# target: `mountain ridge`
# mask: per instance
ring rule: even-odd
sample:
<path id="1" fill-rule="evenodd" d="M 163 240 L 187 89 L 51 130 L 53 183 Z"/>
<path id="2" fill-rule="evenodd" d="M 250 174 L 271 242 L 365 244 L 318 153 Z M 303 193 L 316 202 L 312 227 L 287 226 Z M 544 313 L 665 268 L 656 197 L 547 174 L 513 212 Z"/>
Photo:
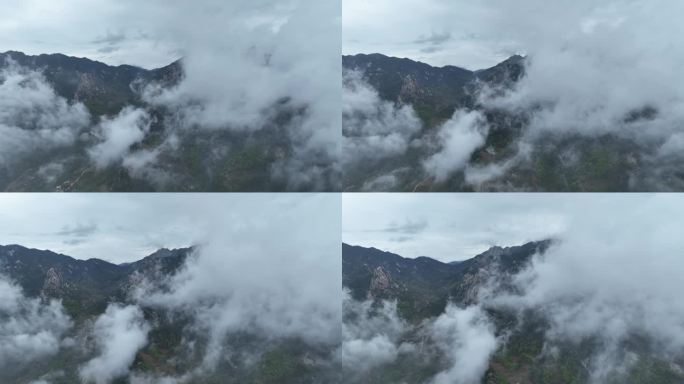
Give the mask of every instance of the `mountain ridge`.
<path id="1" fill-rule="evenodd" d="M 524 76 L 526 58 L 518 55 L 514 55 L 492 67 L 473 71 L 452 65 L 437 67 L 407 58 L 399 58 L 376 53 L 342 56 L 343 70 L 361 72 L 364 80 L 374 88 L 382 99 L 401 104 L 411 104 L 418 115 L 428 128 L 432 128 L 451 118 L 456 110 L 462 108 L 473 109 L 478 105 L 477 95 L 483 84 L 496 88 L 511 86 Z"/>
<path id="2" fill-rule="evenodd" d="M 441 314 L 450 300 L 465 305 L 475 302 L 478 297 L 479 290 L 487 284 L 492 276 L 498 276 L 503 288 L 509 277 L 519 272 L 530 263 L 534 255 L 544 253 L 555 241 L 550 239 L 508 247 L 492 247 L 486 251 L 455 264 L 442 262 L 428 257 L 406 258 L 394 253 L 343 243 L 343 285 L 348 289 L 351 296 L 356 300 L 377 299 L 398 300 L 398 309 L 407 320 L 416 321 Z"/>
<path id="3" fill-rule="evenodd" d="M 53 53 L 44 53 L 33 55 L 22 52 L 23 51 L 9 50 L 8 51 L 0 52 L 0 57 L 5 58 L 10 57 L 14 59 L 19 58 L 23 60 L 30 60 L 42 62 L 58 61 L 58 59 L 65 60 L 73 63 L 90 64 L 103 68 L 109 68 L 130 69 L 142 72 L 154 72 L 182 62 L 183 58 L 179 58 L 164 66 L 151 68 L 145 68 L 141 66 L 130 64 L 123 64 L 115 65 L 96 60 L 86 57 L 73 56 L 57 52 Z"/>
<path id="4" fill-rule="evenodd" d="M 345 175 L 345 191 L 361 191 L 370 189 L 376 181 L 391 174 L 394 180 L 390 185 L 378 187 L 380 191 L 414 191 L 453 192 L 496 191 L 603 192 L 632 190 L 636 191 L 649 190 L 637 185 L 653 148 L 628 138 L 609 133 L 591 136 L 570 132 L 550 133 L 534 140 L 527 155 L 521 156 L 520 142 L 528 139 L 527 131 L 536 113 L 534 108 L 521 109 L 504 107 L 485 102 L 514 91 L 516 87 L 526 77 L 528 65 L 534 58 L 515 55 L 492 67 L 474 71 L 456 70 L 457 75 L 452 75 L 453 67 L 433 67 L 428 64 L 376 54 L 343 56 L 343 67 L 346 71 L 345 80 L 351 84 L 359 79 L 376 91 L 380 100 L 392 103 L 396 106 L 410 106 L 420 122 L 420 130 L 407 138 L 412 145 L 401 154 L 376 160 L 373 166 L 349 166 Z M 436 181 L 435 175 L 425 169 L 425 162 L 445 147 L 438 137 L 445 124 L 455 116 L 456 111 L 477 113 L 486 127 L 481 144 L 469 149 L 467 163 L 474 169 L 506 169 L 500 174 L 488 175 L 482 180 L 475 176 L 470 182 L 463 167 L 452 169 L 446 180 Z M 626 121 L 649 119 L 658 113 L 647 106 L 625 116 Z M 572 153 L 572 161 L 568 161 L 568 153 Z M 354 124 L 353 117 L 348 124 Z"/>
<path id="5" fill-rule="evenodd" d="M 140 91 L 143 85 L 155 82 L 160 82 L 166 85 L 173 85 L 178 83 L 182 77 L 182 59 L 177 60 L 168 65 L 159 68 L 147 69 L 132 65 L 125 64 L 114 66 L 98 61 L 83 57 L 68 56 L 60 53 L 33 55 L 28 55 L 19 51 L 8 51 L 0 53 L 0 69 L 15 63 L 21 67 L 40 72 L 54 88 L 56 93 L 71 102 L 82 102 L 94 116 L 111 115 L 117 114 L 127 105 L 139 106 L 143 104 Z"/>
<path id="6" fill-rule="evenodd" d="M 73 139 L 53 146 L 54 140 L 41 144 L 45 151 L 30 152 L 26 143 L 6 166 L 0 167 L 0 190 L 17 192 L 26 191 L 111 191 L 127 192 L 181 191 L 271 191 L 320 189 L 332 190 L 337 188 L 332 178 L 321 185 L 313 181 L 295 185 L 289 183 L 289 174 L 277 173 L 274 167 L 295 156 L 290 130 L 281 128 L 295 124 L 295 117 L 305 112 L 288 103 L 272 105 L 273 115 L 264 116 L 257 130 L 234 129 L 229 120 L 221 123 L 220 129 L 206 127 L 195 118 L 182 113 L 188 108 L 195 110 L 199 101 L 183 100 L 180 104 L 157 102 L 156 95 L 175 88 L 187 78 L 182 58 L 166 66 L 150 70 L 128 65 L 112 66 L 85 58 L 79 58 L 58 54 L 31 56 L 15 51 L 0 53 L 0 85 L 5 83 L 4 76 L 13 76 L 19 83 L 5 87 L 7 92 L 12 92 L 11 87 L 25 88 L 33 84 L 41 84 L 40 89 L 26 90 L 30 93 L 42 92 L 53 101 L 79 107 L 80 124 L 69 126 Z M 110 125 L 132 117 L 134 112 L 148 116 L 136 130 L 143 131 L 142 137 L 129 145 L 123 153 L 125 158 L 98 164 L 99 145 L 106 142 Z M 26 122 L 11 114 L 9 124 L 24 133 L 33 129 L 32 120 Z M 125 165 L 123 160 L 132 158 L 136 154 L 143 154 L 145 161 Z M 43 116 L 47 112 L 40 109 L 31 112 L 31 116 Z"/>
<path id="7" fill-rule="evenodd" d="M 158 257 L 160 250 L 132 263 L 116 264 L 96 258 L 80 259 L 46 250 L 40 250 L 16 245 L 0 246 L 0 275 L 8 277 L 19 286 L 28 297 L 54 298 L 62 300 L 69 314 L 73 317 L 79 319 L 101 313 L 108 303 L 125 300 L 133 284 L 140 280 L 137 274 L 155 281 L 171 275 L 181 267 L 186 259 L 197 248 L 193 247 L 166 250 L 166 257 Z"/>
<path id="8" fill-rule="evenodd" d="M 351 60 L 354 58 L 379 58 L 387 60 L 391 60 L 400 61 L 406 63 L 414 63 L 421 66 L 433 69 L 452 70 L 475 74 L 491 70 L 505 63 L 510 63 L 524 61 L 526 57 L 519 54 L 515 54 L 490 67 L 471 70 L 454 64 L 450 64 L 439 66 L 430 64 L 419 60 L 415 60 L 407 57 L 402 57 L 387 55 L 380 53 L 358 53 L 356 54 L 350 54 L 342 55 L 343 60 Z"/>

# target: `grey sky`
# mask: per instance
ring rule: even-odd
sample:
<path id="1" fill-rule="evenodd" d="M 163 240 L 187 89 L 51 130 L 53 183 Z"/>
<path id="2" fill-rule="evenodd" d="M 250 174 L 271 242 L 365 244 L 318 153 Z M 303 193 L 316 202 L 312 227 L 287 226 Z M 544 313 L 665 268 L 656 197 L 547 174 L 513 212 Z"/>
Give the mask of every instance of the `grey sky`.
<path id="1" fill-rule="evenodd" d="M 483 69 L 494 65 L 517 52 L 517 45 L 497 33 L 493 28 L 487 29 L 487 25 L 493 18 L 491 1 L 478 2 L 461 0 L 343 0 L 343 54 L 370 53 L 381 53 L 392 56 L 406 57 L 436 66 L 455 65 L 471 69 Z"/>
<path id="2" fill-rule="evenodd" d="M 203 29 L 216 35 L 226 35 L 231 26 L 244 23 L 256 28 L 262 25 L 280 26 L 287 11 L 292 8 L 293 1 L 258 0 L 247 2 L 229 2 L 218 0 L 202 0 L 190 2 L 182 0 L 150 0 L 142 2 L 131 0 L 63 0 L 59 1 L 45 0 L 8 0 L 0 2 L 0 51 L 17 50 L 30 54 L 59 53 L 80 57 L 86 57 L 114 65 L 129 64 L 149 68 L 164 66 L 179 58 L 191 47 L 193 30 Z"/>
<path id="3" fill-rule="evenodd" d="M 673 195 L 621 194 L 385 194 L 346 194 L 343 198 L 343 241 L 353 245 L 370 246 L 397 253 L 406 257 L 428 256 L 443 261 L 451 261 L 470 258 L 494 245 L 511 246 L 552 237 L 562 238 L 566 232 L 577 230 L 576 225 L 588 226 L 594 223 L 604 231 L 612 225 L 624 225 L 620 220 L 621 214 L 639 207 L 650 207 L 654 214 L 648 216 L 656 223 L 662 219 L 657 211 L 670 212 L 669 217 L 684 216 L 684 196 Z"/>
<path id="4" fill-rule="evenodd" d="M 645 22 L 651 28 L 645 29 L 646 37 L 657 36 L 664 28 L 670 32 L 658 37 L 664 40 L 678 35 L 678 17 L 681 4 L 667 0 L 614 0 L 598 2 L 591 0 L 579 0 L 571 2 L 539 0 L 476 0 L 343 0 L 343 53 L 348 54 L 375 52 L 422 61 L 435 66 L 455 65 L 471 69 L 481 69 L 492 66 L 513 54 L 533 54 L 551 48 L 562 50 L 564 46 L 582 36 L 599 42 L 604 40 L 624 44 L 638 45 L 644 38 L 642 34 L 636 37 L 627 34 L 617 35 L 610 30 L 623 24 L 635 31 Z"/>
<path id="5" fill-rule="evenodd" d="M 171 248 L 184 247 L 205 241 L 208 236 L 229 236 L 249 223 L 255 227 L 266 226 L 265 233 L 272 232 L 272 238 L 263 241 L 286 241 L 288 234 L 276 227 L 269 231 L 268 224 L 277 216 L 300 221 L 302 226 L 307 226 L 307 218 L 320 217 L 331 223 L 329 227 L 318 224 L 312 230 L 311 236 L 328 239 L 339 234 L 340 197 L 335 195 L 298 194 L 1 194 L 0 199 L 0 245 L 16 244 L 39 249 L 47 249 L 83 259 L 98 258 L 117 263 L 133 261 L 141 258 L 161 247 Z"/>

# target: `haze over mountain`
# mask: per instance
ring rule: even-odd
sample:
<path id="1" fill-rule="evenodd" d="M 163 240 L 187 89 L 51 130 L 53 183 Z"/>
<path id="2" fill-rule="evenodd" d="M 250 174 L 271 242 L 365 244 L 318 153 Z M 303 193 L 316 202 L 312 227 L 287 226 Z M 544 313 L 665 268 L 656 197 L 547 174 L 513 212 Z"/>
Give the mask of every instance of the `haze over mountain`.
<path id="1" fill-rule="evenodd" d="M 23 240 L 48 251 L 11 244 L 0 248 L 0 383 L 23 384 L 32 382 L 101 384 L 190 383 L 311 383 L 338 380 L 332 354 L 339 344 L 341 320 L 340 197 L 330 194 L 311 195 L 215 194 L 50 194 L 46 196 L 19 194 L 0 196 L 0 231 L 6 239 Z M 198 244 L 190 248 L 148 250 L 153 244 Z M 52 245 L 68 251 L 52 252 Z"/>
<path id="2" fill-rule="evenodd" d="M 276 182 L 271 177 L 272 165 L 286 158 L 292 149 L 284 127 L 298 114 L 289 108 L 285 99 L 275 107 L 273 119 L 256 129 L 231 129 L 229 122 L 222 128 L 202 129 L 201 117 L 181 116 L 177 107 L 166 106 L 150 94 L 152 88 L 160 92 L 178 87 L 184 79 L 183 63 L 177 61 L 163 68 L 148 70 L 126 65 L 111 67 L 98 62 L 59 55 L 27 56 L 19 52 L 0 53 L 1 80 L 0 92 L 13 97 L 4 101 L 3 129 L 8 135 L 3 147 L 1 183 L 6 190 L 108 191 L 197 190 L 265 190 L 289 188 L 286 181 Z M 302 188 L 318 188 L 310 185 Z"/>
<path id="3" fill-rule="evenodd" d="M 470 259 L 454 263 L 444 263 L 425 257 L 410 259 L 372 248 L 343 245 L 343 283 L 347 293 L 345 301 L 344 342 L 338 355 L 353 374 L 351 382 L 396 383 L 562 383 L 683 383 L 682 350 L 671 356 L 662 350 L 657 336 L 647 333 L 629 333 L 619 340 L 586 330 L 593 326 L 580 316 L 588 316 L 587 308 L 564 311 L 563 302 L 540 305 L 523 304 L 541 293 L 539 274 L 559 260 L 553 260 L 560 242 L 542 241 L 508 248 L 495 247 Z M 579 308 L 590 305 L 591 298 L 579 296 Z M 625 302 L 616 309 L 629 311 Z M 586 322 L 574 326 L 566 321 Z"/>
<path id="4" fill-rule="evenodd" d="M 355 2 L 356 9 L 367 13 L 355 17 L 350 27 L 357 41 L 348 44 L 396 55 L 406 53 L 413 61 L 370 55 L 344 56 L 346 74 L 344 84 L 345 186 L 346 190 L 451 191 L 678 191 L 682 189 L 680 142 L 684 98 L 677 87 L 682 55 L 673 38 L 679 35 L 681 24 L 672 15 L 681 10 L 679 4 L 663 1 L 646 3 L 619 0 L 606 5 L 583 0 L 568 7 L 532 0 L 513 5 L 504 1 L 492 0 L 476 4 L 432 0 L 424 4 L 409 0 L 394 5 L 380 2 L 364 6 Z M 511 56 L 516 65 L 504 60 L 493 78 L 476 80 L 483 72 L 457 69 L 482 52 L 525 52 L 525 60 Z M 417 58 L 422 57 L 441 57 L 440 64 L 451 64 L 440 68 L 420 64 Z M 380 18 L 377 25 L 370 25 L 364 18 L 383 11 L 398 18 Z M 405 29 L 396 22 L 405 18 L 415 18 L 415 24 Z M 410 32 L 422 34 L 406 41 Z M 391 28 L 403 29 L 392 35 Z M 365 40 L 359 33 L 369 31 Z"/>
<path id="5" fill-rule="evenodd" d="M 129 65 L 109 66 L 98 62 L 61 55 L 23 55 L 19 47 L 25 46 L 35 53 L 36 45 L 24 41 L 6 45 L 6 49 L 19 48 L 0 56 L 0 129 L 5 138 L 0 144 L 0 189 L 16 191 L 326 191 L 339 189 L 339 52 L 339 44 L 330 44 L 339 33 L 335 1 L 319 4 L 290 0 L 275 7 L 268 1 L 234 4 L 211 0 L 190 6 L 181 2 L 152 2 L 144 4 L 98 0 L 101 6 L 89 16 L 84 12 L 66 13 L 80 2 L 68 0 L 53 19 L 42 24 L 8 25 L 1 28 L 43 36 L 43 52 L 80 52 L 76 47 L 103 45 L 121 59 L 148 43 L 163 56 L 172 57 L 159 69 L 144 69 Z M 88 24 L 100 18 L 104 26 L 119 22 L 103 36 L 88 35 L 89 43 L 82 42 L 83 32 L 73 33 L 73 25 Z M 39 1 L 6 10 L 10 13 L 38 18 L 52 5 Z M 45 35 L 36 25 L 51 25 L 55 35 L 66 34 L 68 42 Z M 126 64 L 146 62 L 150 55 L 140 52 L 142 59 L 122 62 Z M 300 44 L 300 35 L 311 32 L 308 45 Z M 83 29 L 97 33 L 101 26 L 91 27 Z M 186 26 L 205 25 L 201 30 Z"/>
<path id="6" fill-rule="evenodd" d="M 208 383 L 246 382 L 263 383 L 308 383 L 330 374 L 322 373 L 323 365 L 330 348 L 297 337 L 278 339 L 259 332 L 251 333 L 246 329 L 236 330 L 223 342 L 207 341 L 192 312 L 178 312 L 158 304 L 140 305 L 146 300 L 136 295 L 160 295 L 155 289 L 170 290 L 174 275 L 183 275 L 182 268 L 188 268 L 199 254 L 191 248 L 170 250 L 161 249 L 136 262 L 117 265 L 99 259 L 77 260 L 64 255 L 12 245 L 0 247 L 0 294 L 7 300 L 0 310 L 0 316 L 9 321 L 0 325 L 2 381 L 6 383 L 20 383 L 41 380 L 52 383 L 92 382 L 101 383 L 145 383 L 149 382 Z M 209 366 L 200 351 L 210 348 L 221 348 L 223 356 Z M 226 354 L 232 349 L 236 355 Z M 168 374 L 167 378 L 153 378 Z M 184 372 L 183 376 L 172 377 Z"/>
<path id="7" fill-rule="evenodd" d="M 645 167 L 642 159 L 646 154 L 638 143 L 608 134 L 590 138 L 579 135 L 564 136 L 560 141 L 550 134 L 529 145 L 529 160 L 512 165 L 530 123 L 532 110 L 508 110 L 494 105 L 482 97 L 494 100 L 516 90 L 516 84 L 525 76 L 526 60 L 520 56 L 514 56 L 492 68 L 475 71 L 449 66 L 438 68 L 408 59 L 393 58 L 378 54 L 343 56 L 345 71 L 345 185 L 348 190 L 409 190 L 418 191 L 441 190 L 549 190 L 554 191 L 577 190 L 627 190 L 635 183 L 634 173 Z M 642 122 L 653 118 L 655 111 L 646 107 L 624 117 L 629 122 Z M 648 190 L 654 186 L 640 185 Z"/>
<path id="8" fill-rule="evenodd" d="M 352 194 L 344 196 L 343 241 L 343 284 L 345 291 L 343 345 L 337 355 L 354 374 L 355 382 L 447 384 L 510 383 L 682 383 L 684 358 L 684 306 L 681 300 L 684 243 L 679 235 L 683 223 L 684 197 L 679 194 Z M 530 239 L 553 239 L 541 243 Z"/>

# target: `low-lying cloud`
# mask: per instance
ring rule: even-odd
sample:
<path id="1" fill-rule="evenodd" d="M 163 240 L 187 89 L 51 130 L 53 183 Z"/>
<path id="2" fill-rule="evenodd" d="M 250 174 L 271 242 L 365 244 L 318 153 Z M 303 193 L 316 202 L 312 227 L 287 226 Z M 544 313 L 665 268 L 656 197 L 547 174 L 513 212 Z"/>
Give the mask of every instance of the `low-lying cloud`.
<path id="1" fill-rule="evenodd" d="M 145 110 L 126 107 L 115 118 L 104 118 L 98 127 L 96 134 L 101 138 L 101 142 L 97 144 L 89 150 L 89 155 L 95 163 L 98 168 L 104 168 L 111 164 L 122 161 L 130 152 L 131 146 L 142 141 L 149 130 L 152 123 L 151 117 Z"/>
<path id="2" fill-rule="evenodd" d="M 436 318 L 426 319 L 417 324 L 412 324 L 401 318 L 397 311 L 397 301 L 379 300 L 370 299 L 362 301 L 353 300 L 345 288 L 344 304 L 343 341 L 335 353 L 335 361 L 343 367 L 349 378 L 363 382 L 372 376 L 372 371 L 397 362 L 401 355 L 413 362 L 430 361 L 438 361 L 445 366 L 444 370 L 437 373 L 426 382 L 433 384 L 478 384 L 489 366 L 489 360 L 499 347 L 501 341 L 495 334 L 495 328 L 485 311 L 479 306 L 460 308 L 453 304 L 449 304 L 443 313 Z M 413 338 L 409 335 L 419 335 L 418 339 Z"/>
<path id="3" fill-rule="evenodd" d="M 254 156 L 268 160 L 252 171 L 260 176 L 265 173 L 278 189 L 299 190 L 338 190 L 340 186 L 341 113 L 340 108 L 341 51 L 339 1 L 288 0 L 277 4 L 270 0 L 245 3 L 228 3 L 216 0 L 204 0 L 199 7 L 156 0 L 141 6 L 136 2 L 123 1 L 116 17 L 155 21 L 146 24 L 144 34 L 164 47 L 171 45 L 182 59 L 178 68 L 169 68 L 166 78 L 158 82 L 137 81 L 133 87 L 148 106 L 128 105 L 116 116 L 102 116 L 101 121 L 90 124 L 88 112 L 79 102 L 71 105 L 56 95 L 37 73 L 31 76 L 4 73 L 0 93 L 3 97 L 0 106 L 0 129 L 5 137 L 0 158 L 4 162 L 15 157 L 13 151 L 31 149 L 50 143 L 73 147 L 82 129 L 90 128 L 94 143 L 88 143 L 87 153 L 98 170 L 114 164 L 126 168 L 133 177 L 143 178 L 160 188 L 175 175 L 168 175 L 169 159 L 179 159 L 178 143 L 195 140 L 199 137 L 212 147 L 203 154 L 202 165 L 223 164 L 233 157 L 248 156 L 237 153 L 244 148 L 229 145 L 244 140 L 258 144 Z M 113 49 L 130 32 L 121 30 L 98 39 L 108 49 Z M 150 124 L 158 117 L 160 126 L 144 149 L 131 150 L 150 136 Z M 213 143 L 217 136 L 239 138 L 219 147 Z M 221 170 L 206 169 L 207 176 L 215 178 Z M 28 112 L 39 117 L 26 119 Z M 181 176 L 202 178 L 194 174 Z"/>
<path id="4" fill-rule="evenodd" d="M 509 342 L 517 348 L 523 343 L 540 341 L 537 359 L 530 364 L 545 369 L 567 363 L 577 364 L 578 374 L 593 383 L 634 379 L 634 373 L 653 375 L 652 363 L 679 374 L 684 354 L 684 307 L 680 298 L 683 269 L 681 235 L 681 199 L 673 195 L 656 194 L 607 199 L 588 196 L 556 201 L 557 209 L 536 198 L 520 204 L 520 198 L 488 201 L 491 208 L 482 210 L 482 215 L 489 215 L 492 209 L 498 212 L 481 223 L 490 232 L 492 222 L 505 222 L 506 217 L 519 217 L 531 207 L 561 214 L 563 219 L 549 248 L 542 254 L 532 257 L 529 265 L 514 275 L 504 274 L 496 267 L 477 273 L 478 289 L 468 289 L 476 306 L 463 308 L 461 303 L 450 303 L 439 317 L 423 320 L 422 327 L 439 348 L 439 357 L 452 364 L 436 377 L 434 382 L 477 382 L 488 367 L 499 373 L 498 365 L 489 366 L 493 356 L 514 357 L 517 349 L 506 350 Z M 525 224 L 530 227 L 549 225 L 554 220 L 535 220 Z M 387 349 L 377 348 L 379 357 L 388 356 Z M 383 334 L 382 329 L 366 339 Z"/>
<path id="5" fill-rule="evenodd" d="M 10 372 L 19 365 L 24 365 L 38 359 L 54 355 L 58 353 L 68 330 L 73 326 L 70 317 L 65 313 L 60 301 L 55 300 L 44 302 L 38 298 L 30 298 L 25 296 L 20 287 L 0 275 L 0 370 Z M 4 376 L 0 372 L 0 377 Z"/>
<path id="6" fill-rule="evenodd" d="M 0 142 L 0 166 L 12 168 L 18 159 L 24 159 L 35 152 L 70 146 L 76 142 L 81 131 L 90 124 L 90 114 L 83 104 L 77 103 L 71 104 L 64 98 L 56 94 L 40 72 L 31 71 L 21 67 L 12 61 L 8 61 L 0 70 L 0 135 L 4 138 Z"/>
<path id="7" fill-rule="evenodd" d="M 94 324 L 92 332 L 100 354 L 84 364 L 79 370 L 80 376 L 84 383 L 107 384 L 118 378 L 127 376 L 138 351 L 147 344 L 147 337 L 150 327 L 145 320 L 140 308 L 133 305 L 123 306 L 115 304 L 110 304 L 104 313 L 98 317 Z"/>
<path id="8" fill-rule="evenodd" d="M 570 8 L 535 0 L 531 0 L 515 6 L 501 1 L 493 1 L 488 5 L 497 31 L 515 40 L 527 53 L 525 75 L 512 91 L 482 100 L 484 107 L 502 109 L 514 114 L 529 113 L 529 121 L 521 141 L 525 146 L 570 136 L 593 138 L 610 135 L 633 141 L 638 145 L 649 173 L 654 174 L 667 163 L 665 154 L 672 154 L 673 147 L 680 148 L 678 138 L 684 118 L 684 93 L 677 87 L 684 51 L 671 41 L 683 31 L 679 20 L 672 16 L 682 11 L 681 4 L 662 1 L 647 2 L 615 1 L 603 4 L 586 1 L 575 2 Z M 653 180 L 633 180 L 637 188 L 655 190 L 676 188 L 676 184 Z M 525 164 L 529 158 L 523 154 L 506 161 Z M 536 10 L 534 19 L 525 18 L 521 12 L 532 7 Z M 475 184 L 489 179 L 481 177 L 471 179 Z M 500 176 L 494 173 L 489 178 Z"/>
<path id="9" fill-rule="evenodd" d="M 202 355 L 202 369 L 212 370 L 232 351 L 227 339 L 231 334 L 244 333 L 268 340 L 298 339 L 314 347 L 331 348 L 340 342 L 341 302 L 341 268 L 339 264 L 340 244 L 339 207 L 335 208 L 335 199 L 322 196 L 312 196 L 301 201 L 288 203 L 268 215 L 256 215 L 252 218 L 217 215 L 214 228 L 179 272 L 164 283 L 164 290 L 149 284 L 143 284 L 137 291 L 135 297 L 141 305 L 182 314 L 192 314 L 192 329 L 209 340 Z M 291 224 L 295 217 L 299 224 L 295 226 Z"/>
<path id="10" fill-rule="evenodd" d="M 489 359 L 499 347 L 499 341 L 495 335 L 495 329 L 485 312 L 478 306 L 462 308 L 449 304 L 441 315 L 428 328 L 432 339 L 436 342 L 438 347 L 451 362 L 451 366 L 446 370 L 439 373 L 431 380 L 431 384 L 476 384 L 480 382 L 489 366 Z"/>
<path id="11" fill-rule="evenodd" d="M 557 244 L 553 246 L 541 257 L 536 258 L 532 266 L 516 277 L 516 283 L 523 294 L 492 298 L 493 304 L 520 310 L 533 309 L 547 317 L 551 325 L 545 336 L 550 343 L 598 340 L 602 346 L 593 358 L 592 371 L 597 382 L 625 364 L 624 359 L 638 360 L 615 352 L 623 349 L 623 345 L 633 337 L 646 337 L 657 357 L 668 361 L 684 354 L 684 309 L 678 294 L 680 290 L 679 277 L 684 271 L 684 264 L 680 259 L 681 245 L 677 234 L 681 225 L 679 220 L 663 220 L 669 209 L 656 199 L 647 199 L 637 208 L 615 211 L 598 219 L 589 213 L 582 214 L 572 222 Z"/>
<path id="12" fill-rule="evenodd" d="M 643 191 L 680 191 L 683 184 L 677 169 L 682 160 L 682 127 L 684 123 L 684 93 L 680 86 L 684 52 L 677 40 L 684 30 L 677 15 L 684 11 L 682 4 L 665 0 L 646 2 L 619 0 L 598 3 L 588 0 L 577 1 L 570 5 L 531 0 L 512 3 L 502 0 L 488 0 L 475 5 L 463 1 L 449 2 L 436 1 L 431 3 L 446 14 L 458 12 L 465 20 L 466 33 L 486 51 L 508 46 L 507 51 L 525 53 L 524 76 L 510 88 L 487 84 L 497 89 L 482 89 L 475 101 L 475 112 L 459 100 L 454 118 L 443 126 L 437 136 L 439 144 L 422 157 L 425 172 L 441 183 L 465 168 L 465 185 L 477 188 L 536 189 L 561 188 L 546 182 L 519 178 L 521 174 L 531 173 L 543 180 L 540 169 L 553 159 L 552 171 L 583 179 L 567 187 L 595 189 L 618 188 Z M 469 163 L 472 152 L 484 144 L 489 131 L 485 128 L 478 133 L 470 126 L 471 120 L 463 117 L 486 111 L 491 125 L 489 142 L 496 143 L 475 163 Z M 620 173 L 619 185 L 605 186 L 599 182 L 583 182 L 593 176 L 591 172 Z M 602 143 L 604 139 L 612 144 L 587 154 L 587 143 Z M 419 41 L 425 43 L 445 37 L 434 33 Z M 410 5 L 403 12 L 417 12 L 422 5 Z M 506 122 L 507 118 L 524 122 L 522 127 Z"/>
<path id="13" fill-rule="evenodd" d="M 412 106 L 406 105 L 395 105 L 388 101 L 382 100 L 374 89 L 363 80 L 362 74 L 356 71 L 345 71 L 343 79 L 344 86 L 342 99 L 343 127 L 343 155 L 345 169 L 351 171 L 350 167 L 362 167 L 367 166 L 369 161 L 376 161 L 385 158 L 404 154 L 408 149 L 412 139 L 423 127 Z"/>
<path id="14" fill-rule="evenodd" d="M 342 326 L 343 341 L 335 353 L 335 360 L 341 364 L 344 368 L 359 375 L 363 374 L 372 369 L 394 361 L 402 351 L 409 351 L 414 348 L 410 343 L 401 343 L 400 338 L 409 328 L 408 324 L 400 318 L 397 312 L 397 301 L 384 301 L 375 306 L 374 300 L 358 301 L 351 298 L 349 293 L 345 288 L 343 301 L 344 319 Z"/>
<path id="15" fill-rule="evenodd" d="M 191 10 L 206 27 L 199 30 L 186 23 L 189 14 L 170 12 L 164 13 L 167 23 L 160 27 L 159 33 L 174 37 L 182 46 L 184 78 L 176 87 L 147 94 L 148 101 L 176 111 L 176 122 L 188 130 L 194 127 L 252 132 L 266 129 L 284 131 L 290 146 L 288 156 L 274 165 L 271 171 L 274 178 L 284 180 L 291 189 L 298 189 L 307 186 L 319 189 L 338 185 L 341 117 L 339 104 L 341 64 L 338 59 L 341 52 L 339 6 L 338 1 L 320 2 L 290 0 L 275 7 L 269 2 L 230 4 L 211 0 L 217 11 L 214 15 L 196 9 Z M 263 8 L 267 3 L 273 14 L 263 17 Z"/>
<path id="16" fill-rule="evenodd" d="M 484 144 L 489 129 L 482 113 L 477 111 L 466 112 L 460 111 L 456 111 L 453 117 L 441 126 L 436 134 L 438 151 L 428 157 L 423 164 L 424 169 L 439 182 L 443 182 L 454 172 L 463 169 L 469 161 L 473 152 Z"/>

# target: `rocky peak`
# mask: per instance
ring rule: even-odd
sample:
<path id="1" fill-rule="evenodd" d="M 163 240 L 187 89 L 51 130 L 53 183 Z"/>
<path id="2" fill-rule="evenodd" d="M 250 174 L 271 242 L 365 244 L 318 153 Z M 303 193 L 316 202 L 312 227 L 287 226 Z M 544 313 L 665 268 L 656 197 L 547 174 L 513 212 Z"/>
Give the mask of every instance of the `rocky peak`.
<path id="1" fill-rule="evenodd" d="M 389 273 L 384 270 L 382 266 L 378 266 L 373 271 L 370 284 L 370 288 L 368 294 L 370 298 L 384 296 L 391 287 L 391 279 Z"/>
<path id="2" fill-rule="evenodd" d="M 44 296 L 49 296 L 54 295 L 60 291 L 62 287 L 63 281 L 61 274 L 54 267 L 50 267 L 46 272 L 45 279 L 40 293 Z"/>

